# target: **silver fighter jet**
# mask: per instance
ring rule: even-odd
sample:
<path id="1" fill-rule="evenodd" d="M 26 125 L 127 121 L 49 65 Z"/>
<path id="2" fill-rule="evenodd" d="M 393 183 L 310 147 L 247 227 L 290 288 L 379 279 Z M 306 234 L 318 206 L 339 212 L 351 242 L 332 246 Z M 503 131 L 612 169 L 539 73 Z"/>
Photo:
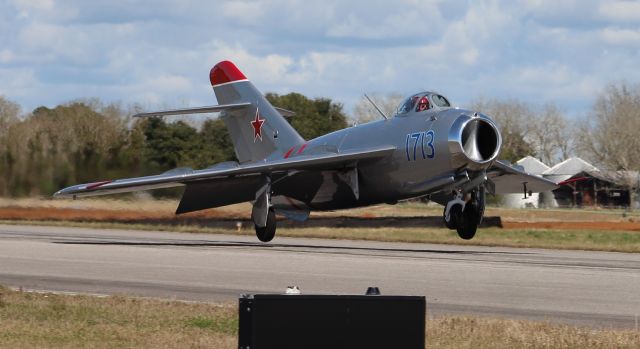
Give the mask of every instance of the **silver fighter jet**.
<path id="1" fill-rule="evenodd" d="M 238 162 L 225 162 L 200 170 L 183 168 L 152 176 L 96 182 L 69 187 L 56 192 L 55 197 L 81 197 L 180 186 L 186 187 L 176 212 L 178 214 L 249 201 L 253 203 L 252 216 L 258 240 L 265 242 L 272 240 L 276 231 L 276 214 L 298 221 L 306 220 L 311 210 L 336 210 L 384 203 L 393 204 L 405 199 L 425 197 L 444 206 L 444 221 L 447 227 L 456 230 L 462 239 L 472 239 L 483 217 L 486 191 L 496 194 L 552 190 L 556 187 L 554 183 L 497 160 L 501 145 L 501 135 L 496 125 L 489 117 L 478 112 L 452 107 L 445 96 L 432 92 L 421 92 L 408 97 L 398 108 L 394 116 L 376 121 L 343 129 L 314 139 L 305 141 L 284 118 L 291 112 L 273 107 L 233 63 L 224 60 L 210 70 L 210 80 L 219 104 L 215 106 L 144 113 L 137 116 L 156 116 L 219 112 L 232 138 Z"/>

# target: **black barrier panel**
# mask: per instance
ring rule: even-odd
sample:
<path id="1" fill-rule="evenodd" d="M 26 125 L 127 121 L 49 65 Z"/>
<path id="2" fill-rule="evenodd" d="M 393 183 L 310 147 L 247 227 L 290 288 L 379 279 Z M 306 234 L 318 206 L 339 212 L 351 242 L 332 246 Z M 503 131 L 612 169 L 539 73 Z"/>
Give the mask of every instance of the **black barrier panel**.
<path id="1" fill-rule="evenodd" d="M 322 348 L 364 348 L 368 349 L 389 348 L 425 348 L 425 321 L 426 303 L 424 297 L 404 296 L 344 296 L 322 295 L 256 295 L 239 298 L 239 349 L 279 349 L 294 348 L 299 349 Z"/>

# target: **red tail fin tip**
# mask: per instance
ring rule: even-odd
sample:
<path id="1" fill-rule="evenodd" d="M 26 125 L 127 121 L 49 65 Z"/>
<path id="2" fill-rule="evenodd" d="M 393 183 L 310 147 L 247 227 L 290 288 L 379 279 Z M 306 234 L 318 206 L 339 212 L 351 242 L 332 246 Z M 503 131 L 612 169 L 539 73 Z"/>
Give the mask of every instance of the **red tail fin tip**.
<path id="1" fill-rule="evenodd" d="M 245 76 L 232 62 L 228 61 L 223 61 L 218 63 L 211 69 L 210 74 L 210 81 L 212 86 L 223 84 L 240 80 L 248 80 Z"/>

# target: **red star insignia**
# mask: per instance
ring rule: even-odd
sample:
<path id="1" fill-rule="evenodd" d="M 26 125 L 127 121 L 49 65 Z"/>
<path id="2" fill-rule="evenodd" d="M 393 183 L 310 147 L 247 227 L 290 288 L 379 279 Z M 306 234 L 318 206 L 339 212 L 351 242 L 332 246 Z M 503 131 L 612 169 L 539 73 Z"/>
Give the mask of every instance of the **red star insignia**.
<path id="1" fill-rule="evenodd" d="M 261 119 L 257 108 L 255 118 L 256 119 L 250 122 L 251 126 L 252 125 L 254 132 L 254 143 L 259 137 L 262 142 L 262 135 L 261 133 L 262 127 L 265 121 L 265 119 Z"/>

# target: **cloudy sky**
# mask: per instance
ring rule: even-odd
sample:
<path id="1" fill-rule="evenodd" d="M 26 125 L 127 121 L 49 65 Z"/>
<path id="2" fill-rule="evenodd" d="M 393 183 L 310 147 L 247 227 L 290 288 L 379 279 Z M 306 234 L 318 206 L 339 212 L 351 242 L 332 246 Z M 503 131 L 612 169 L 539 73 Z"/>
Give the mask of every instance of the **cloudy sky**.
<path id="1" fill-rule="evenodd" d="M 40 105 L 51 106 L 81 97 L 99 97 L 103 100 L 136 103 L 149 107 L 178 107 L 216 104 L 208 79 L 208 72 L 217 61 L 230 59 L 264 92 L 286 93 L 293 91 L 316 97 L 328 97 L 345 104 L 349 113 L 364 92 L 409 94 L 422 89 L 438 90 L 461 107 L 480 96 L 515 98 L 535 104 L 555 102 L 570 115 L 581 115 L 589 110 L 595 97 L 610 82 L 624 81 L 634 84 L 640 82 L 640 1 L 557 0 L 499 1 L 441 1 L 433 0 L 369 1 L 293 0 L 241 1 L 204 0 L 200 1 L 164 0 L 144 1 L 122 0 L 0 0 L 0 94 L 20 103 L 27 112 Z"/>

